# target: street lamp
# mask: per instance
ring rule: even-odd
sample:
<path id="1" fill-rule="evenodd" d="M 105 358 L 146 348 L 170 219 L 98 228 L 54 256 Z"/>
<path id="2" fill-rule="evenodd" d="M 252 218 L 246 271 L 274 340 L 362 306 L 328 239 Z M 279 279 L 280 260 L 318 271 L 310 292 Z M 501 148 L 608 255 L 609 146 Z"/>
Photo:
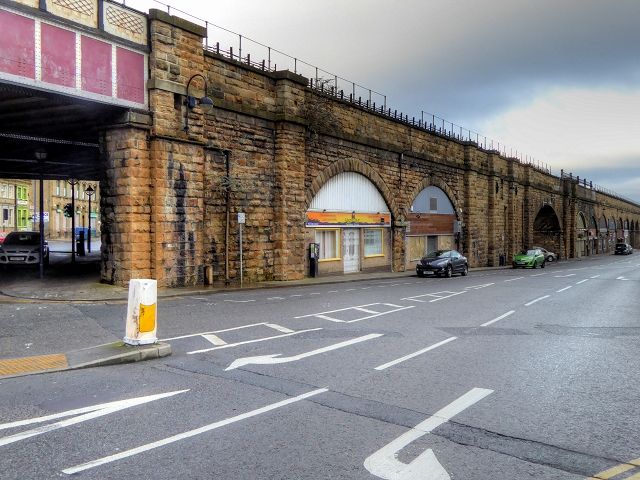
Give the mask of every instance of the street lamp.
<path id="1" fill-rule="evenodd" d="M 72 255 L 71 262 L 75 263 L 76 250 L 75 231 L 76 210 L 75 207 L 75 186 L 79 183 L 77 179 L 71 178 L 66 180 L 71 186 L 71 208 L 72 230 L 71 239 Z"/>
<path id="2" fill-rule="evenodd" d="M 185 122 L 184 131 L 188 132 L 189 129 L 188 120 L 189 111 L 199 105 L 203 113 L 207 113 L 211 111 L 213 107 L 213 101 L 210 97 L 206 96 L 207 91 L 208 87 L 206 78 L 201 74 L 194 74 L 189 80 L 187 84 L 186 91 L 186 95 L 187 95 L 185 104 L 187 108 L 185 112 Z M 195 77 L 199 77 L 203 79 L 205 87 L 204 90 L 205 95 L 199 99 L 193 96 L 189 96 L 189 87 L 192 81 Z"/>
<path id="3" fill-rule="evenodd" d="M 85 192 L 88 197 L 88 234 L 87 247 L 88 253 L 91 253 L 91 212 L 92 214 L 91 205 L 91 201 L 92 197 L 96 192 L 90 184 L 85 190 Z"/>

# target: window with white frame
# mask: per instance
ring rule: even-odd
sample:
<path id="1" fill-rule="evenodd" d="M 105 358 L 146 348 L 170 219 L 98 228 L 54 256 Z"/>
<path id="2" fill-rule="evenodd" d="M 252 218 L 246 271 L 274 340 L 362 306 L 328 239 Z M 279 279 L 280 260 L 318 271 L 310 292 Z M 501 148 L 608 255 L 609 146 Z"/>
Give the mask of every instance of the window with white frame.
<path id="1" fill-rule="evenodd" d="M 9 185 L 5 184 L 6 183 L 1 183 L 0 186 L 0 197 L 3 198 L 8 198 L 8 193 Z"/>
<path id="2" fill-rule="evenodd" d="M 368 228 L 364 230 L 364 253 L 365 257 L 378 256 L 383 256 L 383 228 Z"/>
<path id="3" fill-rule="evenodd" d="M 2 215 L 1 220 L 2 222 L 2 226 L 7 227 L 12 227 L 14 226 L 13 219 L 13 207 L 2 207 Z"/>
<path id="4" fill-rule="evenodd" d="M 337 229 L 316 229 L 315 234 L 315 240 L 319 245 L 319 260 L 325 260 L 338 259 L 340 255 L 338 240 L 340 238 Z"/>

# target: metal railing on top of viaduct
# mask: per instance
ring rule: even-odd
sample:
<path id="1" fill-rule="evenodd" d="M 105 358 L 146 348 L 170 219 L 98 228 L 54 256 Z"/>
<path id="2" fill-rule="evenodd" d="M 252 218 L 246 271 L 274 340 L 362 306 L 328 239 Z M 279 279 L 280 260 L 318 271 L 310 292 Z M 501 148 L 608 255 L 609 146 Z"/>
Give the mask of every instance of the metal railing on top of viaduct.
<path id="1" fill-rule="evenodd" d="M 480 133 L 463 127 L 436 115 L 421 110 L 420 118 L 411 117 L 388 106 L 386 95 L 339 76 L 272 47 L 179 9 L 159 0 L 149 0 L 159 6 L 169 14 L 176 12 L 189 20 L 206 28 L 207 36 L 204 41 L 204 48 L 209 51 L 263 71 L 289 70 L 308 78 L 310 87 L 325 95 L 331 96 L 342 101 L 346 101 L 386 117 L 457 141 L 473 143 L 483 150 L 496 152 L 505 157 L 510 158 L 544 173 L 552 175 L 551 167 L 529 155 L 488 138 Z M 584 187 L 639 206 L 640 204 L 609 189 L 594 184 L 583 179 L 581 183 Z M 580 181 L 579 177 L 574 177 L 561 171 L 560 178 Z M 257 48 L 263 52 L 257 57 L 252 57 L 249 48 Z M 121 0 L 124 6 L 127 0 Z M 216 37 L 215 42 L 209 37 Z M 225 49 L 222 45 L 230 45 Z"/>

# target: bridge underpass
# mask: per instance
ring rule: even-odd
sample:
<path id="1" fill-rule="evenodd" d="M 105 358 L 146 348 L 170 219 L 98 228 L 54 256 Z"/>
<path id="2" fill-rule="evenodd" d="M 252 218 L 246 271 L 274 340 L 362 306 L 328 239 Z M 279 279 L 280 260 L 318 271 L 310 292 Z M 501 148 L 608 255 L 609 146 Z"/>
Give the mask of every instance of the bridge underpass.
<path id="1" fill-rule="evenodd" d="M 6 269 L 2 276 L 4 281 L 28 281 L 39 277 L 53 279 L 71 275 L 82 275 L 92 282 L 99 280 L 100 239 L 94 236 L 91 255 L 77 257 L 73 232 L 89 223 L 92 213 L 82 214 L 80 220 L 64 234 L 65 240 L 55 240 L 61 235 L 43 217 L 54 208 L 52 198 L 42 193 L 55 191 L 53 187 L 45 188 L 49 182 L 61 183 L 70 190 L 78 190 L 82 197 L 82 191 L 89 183 L 99 190 L 99 180 L 104 177 L 104 165 L 101 160 L 100 137 L 105 128 L 118 123 L 128 109 L 120 107 L 18 86 L 1 85 L 0 93 L 0 178 L 7 179 L 35 180 L 31 201 L 33 214 L 38 213 L 38 218 L 33 218 L 34 231 L 41 227 L 50 249 L 50 265 L 34 269 L 16 268 Z M 100 218 L 99 202 L 94 202 L 94 208 L 98 211 L 92 226 L 95 231 Z M 70 193 L 67 202 L 74 204 L 76 196 Z M 93 199 L 101 198 L 98 191 Z M 68 268 L 72 262 L 75 268 Z"/>

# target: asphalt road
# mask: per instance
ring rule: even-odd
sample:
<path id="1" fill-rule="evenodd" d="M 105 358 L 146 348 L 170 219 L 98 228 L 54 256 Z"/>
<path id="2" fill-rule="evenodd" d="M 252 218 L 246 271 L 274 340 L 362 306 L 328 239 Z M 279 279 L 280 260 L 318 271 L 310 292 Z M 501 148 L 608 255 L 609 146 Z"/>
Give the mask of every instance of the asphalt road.
<path id="1" fill-rule="evenodd" d="M 172 357 L 136 364 L 0 380 L 0 470 L 3 479 L 85 478 L 96 479 L 144 478 L 163 479 L 360 479 L 393 478 L 407 480 L 640 478 L 640 426 L 640 405 L 636 375 L 638 368 L 640 255 L 548 264 L 546 269 L 483 272 L 450 279 L 408 278 L 213 294 L 159 302 L 159 336 L 173 344 Z M 105 336 L 122 336 L 122 305 L 56 305 L 55 315 L 69 314 L 90 319 Z M 31 304 L 24 315 L 38 308 Z"/>

